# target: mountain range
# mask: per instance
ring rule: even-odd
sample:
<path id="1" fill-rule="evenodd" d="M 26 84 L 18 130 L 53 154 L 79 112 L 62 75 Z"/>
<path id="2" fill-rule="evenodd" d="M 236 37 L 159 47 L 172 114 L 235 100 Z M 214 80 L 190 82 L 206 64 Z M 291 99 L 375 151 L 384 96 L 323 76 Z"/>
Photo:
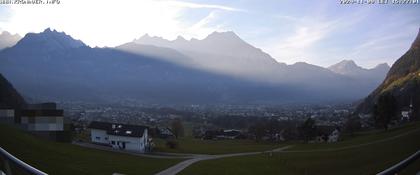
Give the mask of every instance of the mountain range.
<path id="1" fill-rule="evenodd" d="M 280 77 L 277 75 L 282 75 L 279 68 L 280 64 L 269 55 L 247 43 L 240 38 L 233 32 L 213 32 L 202 40 L 193 39 L 187 40 L 180 36 L 175 40 L 171 41 L 158 37 L 151 37 L 147 34 L 132 42 L 132 43 L 144 45 L 149 45 L 173 49 L 192 59 L 194 64 L 192 65 L 188 65 L 199 69 L 222 74 L 239 77 L 245 79 L 251 79 L 255 80 L 271 78 L 269 79 L 275 79 Z"/>
<path id="2" fill-rule="evenodd" d="M 127 100 L 142 103 L 175 104 L 261 104 L 329 102 L 355 100 L 363 97 L 373 90 L 385 76 L 387 65 L 379 65 L 372 69 L 365 69 L 361 68 L 351 61 L 342 62 L 327 68 L 301 62 L 290 65 L 278 62 L 265 52 L 245 42 L 233 32 L 214 32 L 204 39 L 200 40 L 196 39 L 187 40 L 181 37 L 171 41 L 147 35 L 128 43 L 112 48 L 92 48 L 62 32 L 47 29 L 40 33 L 28 33 L 12 47 L 3 49 L 0 53 L 0 72 L 10 80 L 25 97 L 58 101 L 72 100 L 110 103 Z"/>
<path id="3" fill-rule="evenodd" d="M 390 68 L 388 64 L 384 63 L 378 65 L 371 69 L 366 69 L 359 66 L 352 60 L 344 60 L 336 64 L 329 66 L 328 69 L 336 73 L 348 76 L 355 77 L 371 78 L 378 79 L 378 77 L 386 75 Z"/>
<path id="4" fill-rule="evenodd" d="M 141 46 L 136 49 L 133 45 L 137 44 L 168 48 L 175 50 L 191 58 L 197 68 L 214 72 L 223 73 L 232 76 L 236 76 L 248 79 L 261 79 L 277 81 L 293 81 L 296 77 L 291 77 L 292 80 L 288 80 L 290 74 L 286 73 L 297 74 L 293 67 L 306 67 L 302 69 L 316 69 L 317 66 L 304 63 L 297 63 L 297 65 L 288 65 L 278 62 L 268 54 L 244 41 L 232 31 L 226 32 L 213 32 L 207 37 L 201 40 L 195 39 L 187 40 L 180 36 L 176 39 L 172 41 L 164 39 L 160 37 L 152 37 L 147 34 L 131 42 L 116 48 L 128 51 L 138 51 Z M 345 60 L 328 68 L 330 70 L 338 74 L 358 79 L 359 78 L 377 79 L 376 84 L 382 81 L 389 67 L 386 63 L 380 64 L 376 67 L 371 69 L 365 69 L 358 66 L 351 60 Z M 132 46 L 129 50 L 126 46 L 127 44 Z M 178 62 L 183 63 L 180 59 Z M 327 70 L 319 70 L 322 72 Z"/>
<path id="5" fill-rule="evenodd" d="M 375 104 L 377 103 L 379 97 L 383 94 L 388 93 L 392 94 L 395 98 L 397 102 L 398 106 L 397 105 L 398 110 L 408 110 L 409 106 L 412 105 L 414 111 L 414 116 L 419 116 L 420 114 L 420 57 L 420 29 L 418 34 L 408 51 L 395 62 L 387 74 L 385 79 L 372 93 L 363 100 L 361 104 L 357 108 L 358 113 L 371 113 Z"/>

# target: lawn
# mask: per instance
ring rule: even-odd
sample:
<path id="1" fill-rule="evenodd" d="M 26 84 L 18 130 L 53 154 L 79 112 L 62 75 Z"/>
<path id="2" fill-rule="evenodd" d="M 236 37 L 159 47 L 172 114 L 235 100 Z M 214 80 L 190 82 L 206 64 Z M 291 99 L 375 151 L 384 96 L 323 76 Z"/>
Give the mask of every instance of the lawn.
<path id="1" fill-rule="evenodd" d="M 299 175 L 312 174 L 333 175 L 338 174 L 342 175 L 365 174 L 374 174 L 391 166 L 407 157 L 413 153 L 420 149 L 420 130 L 396 139 L 355 148 L 337 151 L 323 152 L 311 152 L 301 153 L 303 152 L 273 153 L 271 157 L 268 153 L 258 155 L 227 158 L 223 159 L 209 160 L 196 163 L 181 172 L 181 174 L 198 174 L 202 175 L 209 174 L 257 174 L 272 175 L 284 174 Z M 352 139 L 345 143 L 327 145 L 327 144 L 299 144 L 292 150 L 309 150 L 312 145 L 317 149 L 336 148 L 340 146 L 346 146 L 350 144 L 359 144 L 367 141 L 380 140 L 419 128 L 417 124 L 413 124 L 400 129 L 396 129 L 385 133 L 381 132 L 368 135 L 362 135 Z M 403 174 L 414 174 L 413 172 L 419 171 L 418 160 L 403 172 Z"/>
<path id="2" fill-rule="evenodd" d="M 265 151 L 273 149 L 278 148 L 285 144 L 278 144 L 266 142 L 262 142 L 258 143 L 253 140 L 204 140 L 193 138 L 192 133 L 193 127 L 195 123 L 187 122 L 183 122 L 184 130 L 184 137 L 177 139 L 178 147 L 174 149 L 172 149 L 166 146 L 166 141 L 163 139 L 159 139 L 153 138 L 156 145 L 155 150 L 159 152 L 180 153 L 206 154 L 222 154 L 235 153 L 246 152 Z"/>
<path id="3" fill-rule="evenodd" d="M 418 129 L 420 129 L 420 122 L 415 122 L 417 123 L 411 123 L 404 126 L 391 129 L 387 131 L 382 130 L 378 130 L 366 132 L 355 133 L 354 136 L 345 136 L 343 140 L 339 142 L 335 143 L 325 143 L 303 144 L 297 144 L 289 150 L 305 150 L 310 149 L 308 150 L 321 149 L 327 149 L 342 148 L 344 147 L 356 145 L 368 143 L 376 140 L 380 140 L 384 139 L 401 134 Z"/>
<path id="4" fill-rule="evenodd" d="M 18 158 L 35 167 L 49 174 L 59 175 L 74 174 L 111 174 L 115 172 L 126 174 L 153 174 L 165 169 L 181 161 L 180 159 L 159 159 L 147 158 L 91 149 L 77 146 L 65 143 L 57 143 L 38 138 L 6 125 L 0 125 L 0 146 Z"/>
<path id="5" fill-rule="evenodd" d="M 159 139 L 155 139 L 156 146 L 155 150 L 162 152 L 186 153 L 207 154 L 222 154 L 231 153 L 248 152 L 261 151 L 265 151 L 277 148 L 283 146 L 282 144 L 264 143 L 258 143 L 253 140 L 205 140 L 190 138 L 178 138 L 179 147 L 175 149 L 168 148 L 165 144 L 165 140 Z"/>

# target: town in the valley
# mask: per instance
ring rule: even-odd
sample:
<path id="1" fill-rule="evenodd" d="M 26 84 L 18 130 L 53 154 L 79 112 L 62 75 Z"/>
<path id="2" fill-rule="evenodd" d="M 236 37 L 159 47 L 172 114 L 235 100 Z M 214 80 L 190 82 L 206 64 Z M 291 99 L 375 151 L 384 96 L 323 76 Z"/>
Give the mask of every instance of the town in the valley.
<path id="1" fill-rule="evenodd" d="M 283 106 L 255 105 L 199 105 L 177 106 L 141 105 L 135 106 L 86 104 L 86 103 L 43 103 L 39 104 L 29 104 L 25 109 L 1 109 L 1 122 L 13 124 L 38 136 L 57 141 L 72 142 L 76 144 L 106 146 L 114 149 L 145 153 L 154 152 L 154 139 L 164 140 L 169 148 L 177 147 L 183 142 L 177 142 L 177 138 L 185 137 L 204 140 L 212 140 L 216 142 L 220 140 L 249 140 L 279 143 L 290 141 L 300 141 L 310 143 L 324 143 L 338 142 L 342 139 L 340 133 L 351 133 L 375 128 L 375 123 L 372 119 L 372 114 L 353 114 L 355 108 L 348 104 L 330 105 L 289 105 Z M 393 127 L 405 124 L 412 120 L 412 104 L 403 109 L 389 125 Z"/>

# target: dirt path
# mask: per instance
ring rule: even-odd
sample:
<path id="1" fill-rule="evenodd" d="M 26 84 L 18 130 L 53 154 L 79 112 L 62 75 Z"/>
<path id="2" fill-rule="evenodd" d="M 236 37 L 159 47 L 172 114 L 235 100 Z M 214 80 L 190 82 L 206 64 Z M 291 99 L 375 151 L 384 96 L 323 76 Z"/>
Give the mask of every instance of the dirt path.
<path id="1" fill-rule="evenodd" d="M 283 146 L 285 147 L 278 148 L 273 150 L 260 152 L 254 152 L 238 153 L 230 154 L 210 155 L 204 155 L 191 159 L 186 160 L 175 165 L 171 167 L 156 174 L 157 175 L 174 175 L 178 173 L 189 166 L 199 161 L 207 160 L 224 158 L 229 157 L 242 156 L 253 155 L 270 152 L 278 152 L 282 151 L 291 147 L 292 146 Z"/>

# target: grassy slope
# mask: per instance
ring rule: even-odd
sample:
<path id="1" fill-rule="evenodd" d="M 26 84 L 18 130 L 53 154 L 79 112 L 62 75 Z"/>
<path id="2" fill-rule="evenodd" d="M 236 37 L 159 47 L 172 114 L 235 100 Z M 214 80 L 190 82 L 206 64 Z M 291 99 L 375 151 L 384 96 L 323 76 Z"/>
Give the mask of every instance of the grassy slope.
<path id="1" fill-rule="evenodd" d="M 179 147 L 175 149 L 171 149 L 165 146 L 166 141 L 159 139 L 155 139 L 156 146 L 156 151 L 166 152 L 185 153 L 210 154 L 219 154 L 232 153 L 247 152 L 260 151 L 264 151 L 277 148 L 283 146 L 279 144 L 263 143 L 257 143 L 252 140 L 205 140 L 189 138 L 178 138 Z"/>
<path id="2" fill-rule="evenodd" d="M 410 81 L 420 81 L 420 71 L 416 71 L 416 72 L 411 73 L 403 77 L 401 77 L 393 81 L 389 84 L 384 87 L 381 91 L 381 93 L 385 93 L 385 92 L 394 90 L 396 88 L 400 88 L 405 84 Z"/>
<path id="3" fill-rule="evenodd" d="M 64 143 L 57 143 L 37 138 L 5 125 L 0 125 L 0 146 L 20 159 L 41 170 L 47 173 L 56 175 L 65 174 L 111 174 L 115 172 L 127 174 L 153 174 L 162 170 L 180 161 L 175 159 L 158 159 L 146 158 L 122 154 L 90 149 Z"/>
<path id="4" fill-rule="evenodd" d="M 405 125 L 407 126 L 396 128 L 390 129 L 389 131 L 385 132 L 382 130 L 373 131 L 361 133 L 355 133 L 354 137 L 346 136 L 342 141 L 335 143 L 326 143 L 304 144 L 298 144 L 296 145 L 292 148 L 289 150 L 304 150 L 308 149 L 312 150 L 317 149 L 324 149 L 339 148 L 361 144 L 368 143 L 376 140 L 380 140 L 386 138 L 387 138 L 401 134 L 417 129 L 420 129 L 420 123 L 418 122 L 416 123 L 412 123 Z"/>
<path id="5" fill-rule="evenodd" d="M 316 174 L 329 175 L 338 174 L 342 175 L 363 174 L 373 174 L 387 168 L 409 156 L 420 148 L 420 131 L 419 131 L 394 140 L 346 150 L 339 151 L 325 152 L 297 153 L 275 153 L 271 156 L 265 154 L 250 156 L 234 157 L 216 160 L 203 161 L 193 165 L 184 170 L 181 174 L 263 174 L 267 175 L 274 174 Z M 402 129 L 398 129 L 385 133 L 377 133 L 373 135 L 366 135 L 343 144 L 344 145 L 361 142 L 371 139 L 383 139 L 387 137 L 419 128 L 419 124 L 415 124 Z M 419 166 L 412 165 L 402 174 L 414 174 L 415 171 L 419 171 Z M 330 146 L 323 144 L 319 144 L 315 149 L 321 149 L 326 148 L 335 147 L 338 145 L 332 144 Z M 308 145 L 297 145 L 295 149 L 304 150 L 308 150 L 312 144 Z"/>

